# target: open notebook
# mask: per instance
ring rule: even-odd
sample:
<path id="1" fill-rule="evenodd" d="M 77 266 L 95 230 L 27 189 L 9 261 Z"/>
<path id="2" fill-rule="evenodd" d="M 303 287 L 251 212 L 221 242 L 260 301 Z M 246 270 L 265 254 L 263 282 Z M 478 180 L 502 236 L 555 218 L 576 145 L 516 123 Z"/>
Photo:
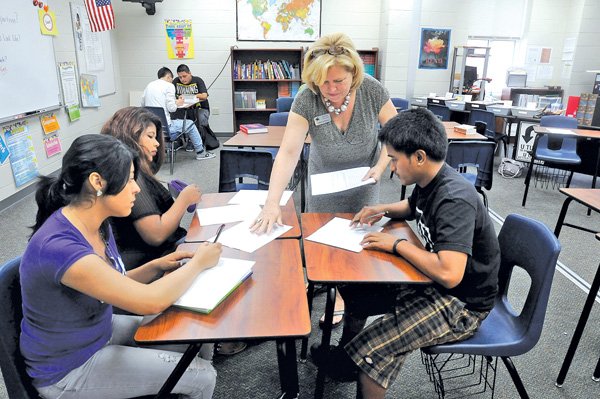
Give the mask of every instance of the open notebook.
<path id="1" fill-rule="evenodd" d="M 176 306 L 199 312 L 208 314 L 215 308 L 246 279 L 252 274 L 252 267 L 255 262 L 251 261 L 227 258 L 221 258 L 217 265 L 200 273 L 189 288 L 173 305 Z"/>

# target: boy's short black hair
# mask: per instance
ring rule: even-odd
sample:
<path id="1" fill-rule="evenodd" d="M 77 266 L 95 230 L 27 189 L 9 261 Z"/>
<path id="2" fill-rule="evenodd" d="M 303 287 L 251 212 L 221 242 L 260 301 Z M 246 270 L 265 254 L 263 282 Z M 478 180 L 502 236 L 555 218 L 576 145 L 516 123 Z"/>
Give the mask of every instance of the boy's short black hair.
<path id="1" fill-rule="evenodd" d="M 186 73 L 191 73 L 190 69 L 189 68 L 186 64 L 180 64 L 177 68 L 177 73 L 183 72 Z"/>
<path id="2" fill-rule="evenodd" d="M 165 67 L 161 67 L 158 71 L 157 75 L 159 79 L 169 75 L 172 77 L 173 77 L 173 73 L 172 72 L 169 68 Z"/>
<path id="3" fill-rule="evenodd" d="M 401 152 L 407 155 L 411 155 L 420 149 L 424 151 L 428 157 L 435 161 L 445 161 L 448 143 L 445 127 L 437 117 L 430 111 L 424 108 L 420 107 L 419 108 L 402 111 L 386 123 L 379 132 L 378 138 L 385 145 L 389 145 L 396 151 Z"/>

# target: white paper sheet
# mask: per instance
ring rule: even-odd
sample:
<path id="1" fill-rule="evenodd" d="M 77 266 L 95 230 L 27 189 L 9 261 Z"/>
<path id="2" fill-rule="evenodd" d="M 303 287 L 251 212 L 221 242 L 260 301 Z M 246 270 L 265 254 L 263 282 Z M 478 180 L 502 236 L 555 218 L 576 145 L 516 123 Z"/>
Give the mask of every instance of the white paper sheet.
<path id="1" fill-rule="evenodd" d="M 363 248 L 360 243 L 365 235 L 370 232 L 378 232 L 384 229 L 381 227 L 391 219 L 384 216 L 380 221 L 370 226 L 368 225 L 360 225 L 357 227 L 350 227 L 350 219 L 336 217 L 330 221 L 305 239 L 312 241 L 340 248 L 355 252 L 361 252 Z"/>
<path id="2" fill-rule="evenodd" d="M 546 127 L 546 130 L 551 133 L 561 134 L 570 135 L 576 135 L 576 133 L 569 129 L 559 128 L 554 128 Z"/>
<path id="3" fill-rule="evenodd" d="M 252 219 L 256 218 L 261 211 L 260 205 L 250 204 L 237 204 L 233 205 L 199 209 L 197 211 L 201 227 L 202 226 L 235 222 Z"/>
<path id="4" fill-rule="evenodd" d="M 208 313 L 212 310 L 252 273 L 252 267 L 255 262 L 253 261 L 225 258 L 221 258 L 217 265 L 200 273 L 189 288 L 173 305 L 183 307 L 204 313 Z"/>
<path id="5" fill-rule="evenodd" d="M 241 190 L 235 194 L 228 203 L 231 204 L 255 204 L 264 206 L 267 198 L 268 190 Z M 280 206 L 285 206 L 289 200 L 293 193 L 293 191 L 286 190 L 283 193 L 282 197 L 280 201 Z"/>
<path id="6" fill-rule="evenodd" d="M 218 240 L 222 245 L 251 253 L 277 238 L 292 228 L 292 226 L 284 225 L 275 225 L 270 234 L 264 233 L 260 235 L 252 233 L 249 229 L 251 224 L 253 223 L 253 220 L 246 220 L 222 232 Z M 207 241 L 214 242 L 215 235 Z"/>
<path id="7" fill-rule="evenodd" d="M 312 195 L 319 195 L 339 192 L 365 185 L 377 183 L 373 178 L 363 181 L 362 179 L 370 169 L 369 167 L 360 167 L 358 168 L 347 169 L 338 171 L 312 175 L 310 176 L 311 182 Z"/>

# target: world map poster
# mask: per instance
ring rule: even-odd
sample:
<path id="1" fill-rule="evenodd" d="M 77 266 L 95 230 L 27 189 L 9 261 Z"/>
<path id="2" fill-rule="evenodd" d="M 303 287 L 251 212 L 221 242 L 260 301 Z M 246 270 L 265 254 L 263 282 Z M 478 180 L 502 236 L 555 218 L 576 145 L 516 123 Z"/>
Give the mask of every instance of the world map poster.
<path id="1" fill-rule="evenodd" d="M 321 0 L 236 0 L 237 18 L 237 40 L 244 41 L 314 41 L 320 37 L 321 17 Z"/>

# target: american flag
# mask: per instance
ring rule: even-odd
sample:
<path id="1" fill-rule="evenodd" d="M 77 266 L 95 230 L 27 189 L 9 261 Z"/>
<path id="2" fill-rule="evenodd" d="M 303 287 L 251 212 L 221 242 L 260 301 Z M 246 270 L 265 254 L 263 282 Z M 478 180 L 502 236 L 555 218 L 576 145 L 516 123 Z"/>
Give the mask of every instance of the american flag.
<path id="1" fill-rule="evenodd" d="M 91 31 L 95 32 L 109 30 L 115 28 L 114 19 L 114 14 L 111 2 L 110 0 L 85 0 L 85 4 L 90 24 Z"/>

